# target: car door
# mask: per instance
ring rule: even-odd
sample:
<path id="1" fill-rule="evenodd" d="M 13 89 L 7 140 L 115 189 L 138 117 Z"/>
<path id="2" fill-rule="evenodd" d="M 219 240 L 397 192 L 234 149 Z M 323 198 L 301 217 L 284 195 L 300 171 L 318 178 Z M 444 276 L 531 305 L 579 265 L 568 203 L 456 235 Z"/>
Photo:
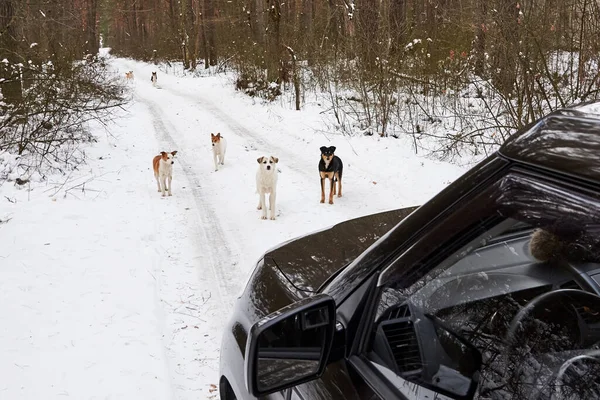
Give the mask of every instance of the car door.
<path id="1" fill-rule="evenodd" d="M 392 368 L 380 367 L 386 363 L 379 360 L 374 363 L 373 340 L 379 333 L 376 329 L 378 320 L 385 311 L 385 302 L 391 304 L 403 302 L 414 293 L 432 282 L 443 288 L 449 278 L 443 274 L 454 269 L 463 269 L 463 276 L 479 277 L 484 289 L 488 272 L 477 272 L 478 249 L 498 238 L 517 224 L 525 224 L 532 228 L 543 228 L 555 233 L 562 239 L 572 239 L 576 242 L 583 236 L 588 226 L 597 226 L 600 222 L 600 197 L 596 188 L 544 176 L 528 170 L 515 168 L 509 173 L 457 205 L 435 225 L 420 234 L 406 251 L 390 263 L 381 273 L 368 312 L 364 313 L 360 332 L 353 343 L 349 363 L 362 379 L 383 399 L 406 398 L 426 398 L 434 393 L 439 399 L 440 393 L 456 398 L 471 398 L 473 385 L 462 386 L 458 394 L 432 384 L 408 380 Z M 531 256 L 522 240 L 518 249 L 508 245 L 482 261 L 484 267 L 494 272 L 494 279 L 509 285 L 507 290 L 511 290 L 521 279 L 512 279 L 511 273 L 527 282 L 522 290 L 546 289 L 548 285 L 560 284 L 562 278 L 577 277 L 561 269 L 545 274 L 537 262 Z M 471 293 L 455 291 L 451 297 L 448 290 L 444 300 L 461 302 L 460 295 L 470 297 Z M 396 298 L 385 298 L 386 290 L 393 287 Z M 424 302 L 430 301 L 430 297 L 425 296 Z M 513 273 L 520 268 L 522 274 Z M 463 378 L 464 383 L 473 381 Z M 590 287 L 581 287 L 589 291 Z M 484 295 L 479 293 L 477 299 Z"/>

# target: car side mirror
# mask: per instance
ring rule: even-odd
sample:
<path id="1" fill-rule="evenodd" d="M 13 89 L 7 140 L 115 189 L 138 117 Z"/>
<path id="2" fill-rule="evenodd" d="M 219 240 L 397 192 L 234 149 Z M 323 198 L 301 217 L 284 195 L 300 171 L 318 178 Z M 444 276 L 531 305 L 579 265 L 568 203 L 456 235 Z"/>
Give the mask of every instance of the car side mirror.
<path id="1" fill-rule="evenodd" d="M 252 326 L 247 341 L 245 357 L 245 375 L 247 390 L 254 396 L 259 397 L 316 379 L 323 374 L 331 348 L 335 327 L 335 300 L 324 294 L 320 294 L 292 304 L 263 318 Z"/>

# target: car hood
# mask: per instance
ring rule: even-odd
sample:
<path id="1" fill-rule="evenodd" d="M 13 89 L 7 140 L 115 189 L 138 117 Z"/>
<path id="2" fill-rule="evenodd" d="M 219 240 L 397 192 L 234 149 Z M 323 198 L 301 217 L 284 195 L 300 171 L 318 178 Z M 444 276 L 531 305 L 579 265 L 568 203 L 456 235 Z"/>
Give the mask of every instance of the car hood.
<path id="1" fill-rule="evenodd" d="M 264 260 L 265 265 L 278 269 L 295 289 L 307 295 L 314 292 L 333 275 L 346 266 L 377 240 L 418 207 L 409 207 L 365 216 L 343 222 L 324 230 L 319 231 L 285 243 L 265 253 Z"/>

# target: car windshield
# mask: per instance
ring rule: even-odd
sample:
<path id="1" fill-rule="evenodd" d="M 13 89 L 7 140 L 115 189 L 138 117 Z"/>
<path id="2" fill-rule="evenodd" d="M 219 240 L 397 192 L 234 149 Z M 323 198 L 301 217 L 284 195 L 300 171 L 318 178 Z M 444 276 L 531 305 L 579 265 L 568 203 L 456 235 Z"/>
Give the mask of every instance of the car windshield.
<path id="1" fill-rule="evenodd" d="M 597 292 L 598 286 L 596 272 L 600 274 L 598 232 L 597 225 L 582 226 L 565 223 L 537 228 L 515 220 L 508 220 L 501 223 L 502 229 L 492 236 L 484 235 L 477 246 L 449 267 L 436 269 L 408 288 L 385 287 L 379 302 L 375 322 L 376 335 L 371 354 L 379 368 L 388 368 L 396 373 L 396 377 L 431 387 L 431 376 L 438 376 L 442 366 L 452 365 L 464 356 L 450 357 L 444 361 L 428 359 L 427 350 L 439 337 L 418 338 L 427 330 L 418 326 L 425 320 L 438 322 L 477 349 L 483 358 L 474 399 L 519 399 L 526 398 L 581 399 L 600 398 L 599 358 L 600 340 L 600 304 L 575 294 L 550 297 L 524 317 L 523 310 L 540 296 L 563 289 L 591 293 Z M 412 344 L 415 350 L 411 364 L 406 365 L 406 352 L 395 353 L 393 348 L 409 348 Z M 402 321 L 411 321 L 414 327 L 398 336 L 388 333 L 400 328 Z M 450 390 L 439 382 L 439 387 Z"/>

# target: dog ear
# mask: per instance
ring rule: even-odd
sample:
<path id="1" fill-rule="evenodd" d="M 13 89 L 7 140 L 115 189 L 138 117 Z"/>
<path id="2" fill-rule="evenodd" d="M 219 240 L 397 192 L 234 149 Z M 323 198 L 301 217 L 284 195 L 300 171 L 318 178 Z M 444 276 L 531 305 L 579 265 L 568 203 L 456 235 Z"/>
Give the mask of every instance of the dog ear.
<path id="1" fill-rule="evenodd" d="M 221 136 L 220 132 L 218 133 L 217 133 L 216 137 L 220 138 Z"/>
<path id="2" fill-rule="evenodd" d="M 257 160 L 257 161 L 259 164 L 262 163 L 262 162 L 264 158 L 265 157 L 259 157 Z"/>
<path id="3" fill-rule="evenodd" d="M 334 153 L 336 149 L 336 147 L 334 146 L 330 146 L 329 149 L 331 152 L 332 153 Z"/>
<path id="4" fill-rule="evenodd" d="M 278 163 L 278 158 L 273 156 L 271 157 L 274 162 L 277 163 Z"/>
<path id="5" fill-rule="evenodd" d="M 177 151 L 172 151 L 171 153 L 174 157 L 177 153 Z"/>
<path id="6" fill-rule="evenodd" d="M 215 137 L 215 136 L 212 132 L 211 134 L 211 138 Z"/>
<path id="7" fill-rule="evenodd" d="M 167 154 L 165 151 L 161 151 L 160 153 L 163 157 L 164 156 Z"/>
<path id="8" fill-rule="evenodd" d="M 324 146 L 320 147 L 321 154 L 322 153 L 324 153 L 327 149 L 327 147 L 325 146 Z"/>

